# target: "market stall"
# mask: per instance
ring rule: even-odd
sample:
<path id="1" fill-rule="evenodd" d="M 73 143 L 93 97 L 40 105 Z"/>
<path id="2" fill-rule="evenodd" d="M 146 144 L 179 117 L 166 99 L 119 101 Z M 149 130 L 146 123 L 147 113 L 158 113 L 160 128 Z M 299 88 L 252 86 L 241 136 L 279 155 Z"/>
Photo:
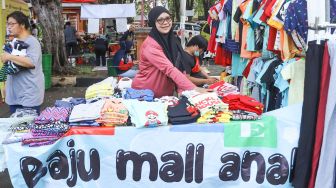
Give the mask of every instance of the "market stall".
<path id="1" fill-rule="evenodd" d="M 79 128 L 74 128 L 54 144 L 40 147 L 23 147 L 20 143 L 5 145 L 6 161 L 9 168 L 9 173 L 14 187 L 104 187 L 108 185 L 112 187 L 240 187 L 268 187 L 277 185 L 283 187 L 291 187 L 290 182 L 292 174 L 293 162 L 296 149 L 299 131 L 301 105 L 296 105 L 265 114 L 263 119 L 255 122 L 236 122 L 220 124 L 190 124 L 152 128 L 138 129 L 131 127 Z"/>

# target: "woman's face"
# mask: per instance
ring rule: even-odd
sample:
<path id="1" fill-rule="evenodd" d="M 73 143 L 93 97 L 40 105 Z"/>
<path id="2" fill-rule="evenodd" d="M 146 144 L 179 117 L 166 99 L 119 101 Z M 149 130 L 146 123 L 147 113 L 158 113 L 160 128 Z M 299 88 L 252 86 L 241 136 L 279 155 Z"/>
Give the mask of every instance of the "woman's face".
<path id="1" fill-rule="evenodd" d="M 170 15 L 164 12 L 164 13 L 161 14 L 157 19 L 155 23 L 157 29 L 161 34 L 165 34 L 169 33 L 169 32 L 171 29 L 172 25 L 172 21 Z"/>
<path id="2" fill-rule="evenodd" d="M 7 21 L 7 26 L 9 31 L 11 35 L 17 36 L 25 29 L 24 26 L 25 25 L 20 25 L 14 18 L 10 17 L 9 17 Z"/>

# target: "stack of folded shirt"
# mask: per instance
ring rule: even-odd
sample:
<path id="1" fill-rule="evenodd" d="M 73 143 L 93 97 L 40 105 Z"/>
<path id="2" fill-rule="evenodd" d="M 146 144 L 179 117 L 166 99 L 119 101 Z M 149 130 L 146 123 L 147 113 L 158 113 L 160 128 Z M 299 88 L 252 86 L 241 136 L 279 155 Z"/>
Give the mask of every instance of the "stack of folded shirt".
<path id="1" fill-rule="evenodd" d="M 96 120 L 97 122 L 102 124 L 104 126 L 115 126 L 126 125 L 128 117 L 128 111 L 126 107 L 122 102 L 122 99 L 107 99 L 109 100 L 105 100 L 105 103 L 101 111 L 101 117 Z"/>
<path id="2" fill-rule="evenodd" d="M 89 99 L 102 97 L 101 98 L 112 96 L 114 92 L 114 87 L 108 82 L 101 82 L 94 84 L 88 87 L 85 94 L 85 98 L 88 100 Z"/>
<path id="3" fill-rule="evenodd" d="M 200 94 L 187 99 L 196 107 L 196 108 L 200 110 L 202 116 L 206 114 L 207 112 L 212 111 L 218 112 L 222 111 L 223 112 L 227 112 L 228 110 L 228 105 L 224 103 L 219 99 L 217 94 L 213 92 L 211 93 Z"/>
<path id="4" fill-rule="evenodd" d="M 71 109 L 76 105 L 81 104 L 85 104 L 86 102 L 87 101 L 83 98 L 75 98 L 69 97 L 71 98 L 64 98 L 61 100 L 57 100 L 55 101 L 55 105 L 53 106 L 58 107 L 62 107 L 71 108 Z"/>
<path id="5" fill-rule="evenodd" d="M 178 103 L 179 105 L 179 99 L 177 97 L 173 96 L 164 96 L 160 98 L 155 98 L 154 100 L 155 102 L 159 102 L 167 104 L 169 107 L 173 107 L 177 105 Z"/>
<path id="6" fill-rule="evenodd" d="M 105 100 L 98 100 L 98 101 L 90 103 L 75 105 L 70 115 L 69 120 L 71 126 L 99 126 L 99 123 L 96 122 L 96 118 L 97 120 L 100 116 L 100 113 L 105 103 Z"/>
<path id="7" fill-rule="evenodd" d="M 232 114 L 230 112 L 226 111 L 225 112 L 221 111 L 217 112 L 218 111 L 209 111 L 197 120 L 197 123 L 226 123 L 230 122 L 230 121 Z"/>
<path id="8" fill-rule="evenodd" d="M 232 113 L 232 120 L 257 120 L 261 119 L 261 116 L 253 112 L 250 112 L 242 110 L 233 110 L 231 111 Z"/>
<path id="9" fill-rule="evenodd" d="M 242 95 L 228 95 L 222 98 L 223 102 L 229 104 L 229 110 L 241 110 L 247 112 L 251 112 L 256 114 L 259 116 L 262 114 L 263 110 L 263 104 L 248 96 Z"/>
<path id="10" fill-rule="evenodd" d="M 52 144 L 60 138 L 69 130 L 69 126 L 66 124 L 62 122 L 52 122 L 52 123 L 40 125 L 41 124 L 30 124 L 30 132 L 22 136 L 22 143 L 23 145 L 27 145 L 31 147 L 33 147 Z"/>
<path id="11" fill-rule="evenodd" d="M 223 81 L 218 81 L 220 82 L 217 82 L 213 84 L 208 87 L 210 89 L 212 89 L 217 92 L 218 96 L 221 98 L 227 95 L 232 94 L 239 94 L 238 89 L 237 87 L 231 84 L 227 83 Z"/>
<path id="12" fill-rule="evenodd" d="M 166 125 L 168 124 L 167 107 L 169 107 L 165 104 L 160 102 L 151 102 L 134 100 L 130 99 L 131 100 L 124 100 L 123 102 L 127 108 L 132 122 L 137 128 L 148 127 L 154 127 Z"/>
<path id="13" fill-rule="evenodd" d="M 70 114 L 71 110 L 70 108 L 60 107 L 48 107 L 44 110 L 43 110 L 39 116 L 35 118 L 35 123 L 38 124 L 46 124 L 56 122 L 58 121 L 63 122 L 67 122 Z"/>
<path id="14" fill-rule="evenodd" d="M 168 109 L 168 114 L 169 122 L 174 125 L 191 123 L 196 122 L 199 117 L 200 117 L 200 113 L 196 107 L 192 106 L 186 97 L 182 97 L 175 106 L 169 106 Z"/>
<path id="15" fill-rule="evenodd" d="M 142 101 L 149 101 L 149 102 L 153 101 L 154 97 L 154 94 L 152 90 L 148 89 L 137 90 L 132 88 L 128 88 L 127 87 L 126 92 L 124 96 L 125 99 L 136 99 Z"/>

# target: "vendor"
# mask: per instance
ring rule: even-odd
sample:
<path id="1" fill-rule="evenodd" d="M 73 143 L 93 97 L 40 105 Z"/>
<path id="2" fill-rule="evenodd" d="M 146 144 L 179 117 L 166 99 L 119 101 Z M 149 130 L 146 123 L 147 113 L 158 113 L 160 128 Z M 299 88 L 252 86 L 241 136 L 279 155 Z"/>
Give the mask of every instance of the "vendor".
<path id="1" fill-rule="evenodd" d="M 203 70 L 202 69 L 200 62 L 200 54 L 201 54 L 206 50 L 207 46 L 207 42 L 205 38 L 200 35 L 199 35 L 192 37 L 187 44 L 185 49 L 185 53 L 183 53 L 183 62 L 182 71 L 186 73 L 189 80 L 193 83 L 198 86 L 204 86 L 205 84 L 210 85 L 218 81 L 216 78 L 211 77 Z"/>
<path id="2" fill-rule="evenodd" d="M 132 68 L 136 63 L 137 65 L 137 61 L 134 61 L 130 53 L 131 52 L 131 48 L 133 44 L 133 42 L 131 41 L 126 41 L 125 43 L 121 43 L 120 45 L 121 47 L 116 53 L 113 59 L 113 65 L 116 69 L 118 76 L 123 77 L 125 77 L 134 78 L 134 77 L 138 71 L 134 68 Z"/>
<path id="3" fill-rule="evenodd" d="M 132 88 L 139 89 L 150 89 L 154 92 L 154 96 L 158 98 L 164 96 L 172 96 L 176 88 L 178 93 L 179 93 L 185 90 L 191 90 L 195 89 L 202 92 L 206 91 L 201 88 L 197 88 L 187 77 L 174 66 L 183 53 L 183 49 L 177 38 L 174 36 L 172 26 L 172 20 L 169 11 L 163 7 L 159 6 L 155 6 L 148 14 L 149 24 L 152 28 L 148 36 L 145 40 L 142 45 L 140 56 L 139 71 L 136 75 L 132 83 Z"/>
<path id="4" fill-rule="evenodd" d="M 11 113 L 15 113 L 16 109 L 23 108 L 31 108 L 36 109 L 39 113 L 40 106 L 43 102 L 44 96 L 44 76 L 42 70 L 42 57 L 41 46 L 38 40 L 30 34 L 29 29 L 30 27 L 28 17 L 19 11 L 15 11 L 7 16 L 7 26 L 11 34 L 18 40 L 22 41 L 28 45 L 25 56 L 18 56 L 10 54 L 5 52 L 0 55 L 0 59 L 2 62 L 6 62 L 10 61 L 24 68 L 15 74 L 8 75 L 5 89 L 6 95 L 5 102 L 9 105 Z"/>

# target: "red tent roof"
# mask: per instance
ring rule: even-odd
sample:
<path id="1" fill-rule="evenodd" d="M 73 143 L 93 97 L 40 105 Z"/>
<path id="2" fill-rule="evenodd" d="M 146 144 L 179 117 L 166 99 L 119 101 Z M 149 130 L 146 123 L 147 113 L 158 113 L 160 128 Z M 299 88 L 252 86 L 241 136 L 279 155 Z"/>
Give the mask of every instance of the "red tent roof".
<path id="1" fill-rule="evenodd" d="M 98 1 L 96 0 L 62 0 L 63 3 L 95 3 Z"/>

